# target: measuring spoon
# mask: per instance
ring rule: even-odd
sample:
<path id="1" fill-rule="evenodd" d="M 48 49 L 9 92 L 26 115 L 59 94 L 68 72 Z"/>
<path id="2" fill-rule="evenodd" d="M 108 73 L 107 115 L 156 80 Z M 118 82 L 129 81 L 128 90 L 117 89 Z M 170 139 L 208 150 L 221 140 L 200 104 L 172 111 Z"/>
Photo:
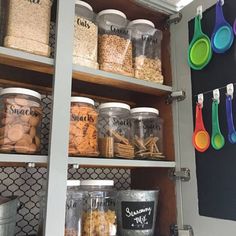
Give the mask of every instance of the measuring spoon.
<path id="1" fill-rule="evenodd" d="M 236 142 L 236 133 L 233 121 L 232 108 L 232 100 L 231 96 L 227 95 L 229 96 L 226 96 L 226 111 L 227 117 L 228 133 L 228 139 L 230 143 L 235 144 Z"/>
<path id="2" fill-rule="evenodd" d="M 233 30 L 230 24 L 225 20 L 222 7 L 221 1 L 219 0 L 216 5 L 216 18 L 215 25 L 213 33 L 211 37 L 211 43 L 213 51 L 217 53 L 223 53 L 229 49 L 232 45 L 234 39 L 234 35 Z"/>
<path id="3" fill-rule="evenodd" d="M 210 144 L 210 137 L 204 126 L 202 115 L 202 108 L 201 104 L 197 103 L 196 108 L 196 114 L 195 129 L 192 137 L 192 141 L 195 148 L 197 150 L 200 152 L 205 152 L 208 148 Z"/>
<path id="4" fill-rule="evenodd" d="M 211 44 L 210 40 L 208 36 L 202 32 L 201 23 L 201 18 L 199 15 L 195 17 L 194 35 L 188 49 L 188 61 L 189 65 L 192 69 L 199 70 L 203 69 L 209 62 L 211 60 L 212 54 Z"/>
<path id="5" fill-rule="evenodd" d="M 218 102 L 217 100 L 213 100 L 212 107 L 212 130 L 211 143 L 213 148 L 217 150 L 219 150 L 224 146 L 225 142 L 225 140 L 220 130 L 219 124 L 218 111 Z"/>

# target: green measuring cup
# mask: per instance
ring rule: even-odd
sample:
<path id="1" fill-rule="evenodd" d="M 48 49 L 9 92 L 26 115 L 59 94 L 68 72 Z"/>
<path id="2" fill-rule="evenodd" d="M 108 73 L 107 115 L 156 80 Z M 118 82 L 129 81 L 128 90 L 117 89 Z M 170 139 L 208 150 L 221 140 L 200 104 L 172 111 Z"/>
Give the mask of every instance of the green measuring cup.
<path id="1" fill-rule="evenodd" d="M 189 65 L 192 69 L 199 70 L 203 69 L 210 61 L 212 57 L 212 53 L 211 42 L 208 36 L 202 32 L 201 22 L 201 18 L 199 15 L 195 17 L 194 35 L 188 49 L 188 61 Z"/>
<path id="2" fill-rule="evenodd" d="M 213 148 L 217 150 L 219 150 L 224 147 L 225 141 L 224 136 L 222 134 L 219 126 L 218 109 L 218 101 L 214 100 L 213 99 L 212 108 L 212 130 L 211 143 Z"/>

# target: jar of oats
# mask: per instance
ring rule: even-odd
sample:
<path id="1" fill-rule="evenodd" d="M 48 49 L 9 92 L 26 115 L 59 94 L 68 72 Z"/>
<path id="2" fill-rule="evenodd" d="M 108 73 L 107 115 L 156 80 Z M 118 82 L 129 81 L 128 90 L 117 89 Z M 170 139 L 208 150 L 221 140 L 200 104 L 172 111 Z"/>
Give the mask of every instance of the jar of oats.
<path id="1" fill-rule="evenodd" d="M 130 22 L 128 27 L 131 29 L 132 33 L 133 52 L 134 58 L 134 72 L 136 78 L 155 82 L 163 84 L 163 80 L 161 60 L 161 48 L 162 32 L 155 28 L 155 25 L 151 21 L 143 19 L 138 19 Z"/>
<path id="2" fill-rule="evenodd" d="M 41 96 L 40 94 L 32 90 L 21 88 L 8 88 L 0 90 L 0 123 L 0 151 L 4 152 L 25 153 L 35 153 L 39 151 L 40 147 L 40 125 L 42 117 Z"/>
<path id="3" fill-rule="evenodd" d="M 86 2 L 77 0 L 76 2 L 75 9 L 74 32 L 74 36 L 73 59 L 73 63 L 76 64 L 93 68 L 98 69 L 97 56 L 98 27 L 95 23 L 94 19 L 94 15 L 92 7 L 87 3 Z"/>
<path id="4" fill-rule="evenodd" d="M 127 26 L 127 22 L 126 15 L 122 12 L 117 10 L 109 9 L 108 10 L 104 10 L 98 13 L 97 18 L 99 29 L 99 44 L 98 49 L 99 61 L 100 69 L 105 71 L 117 73 L 129 76 L 133 76 L 134 72 L 133 70 L 132 57 L 132 49 L 131 34 L 130 30 L 128 30 Z"/>
<path id="5" fill-rule="evenodd" d="M 98 156 L 97 129 L 97 122 L 98 114 L 94 106 L 94 100 L 86 97 L 72 97 L 71 100 L 70 119 L 69 142 L 69 154 L 75 156 Z"/>
<path id="6" fill-rule="evenodd" d="M 129 119 L 130 113 L 130 106 L 124 103 L 108 102 L 110 103 L 104 103 L 99 106 L 99 120 L 98 124 L 99 130 L 99 142 L 98 140 L 99 146 L 100 156 L 109 158 L 114 157 L 130 159 L 134 158 L 134 149 L 130 141 L 130 123 Z"/>
<path id="7" fill-rule="evenodd" d="M 6 36 L 4 40 L 4 46 L 44 56 L 50 56 L 49 37 L 50 26 L 51 12 L 52 0 L 9 0 L 9 6 L 7 19 Z"/>

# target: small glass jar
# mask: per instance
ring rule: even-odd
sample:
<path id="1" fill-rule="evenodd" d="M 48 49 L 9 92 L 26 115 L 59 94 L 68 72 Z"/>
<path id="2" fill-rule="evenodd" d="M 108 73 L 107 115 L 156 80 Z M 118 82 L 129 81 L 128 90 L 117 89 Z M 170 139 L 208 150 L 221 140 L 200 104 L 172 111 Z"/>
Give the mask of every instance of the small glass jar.
<path id="1" fill-rule="evenodd" d="M 93 68 L 98 69 L 97 57 L 98 37 L 98 28 L 94 20 L 94 13 L 92 7 L 87 3 L 86 2 L 77 0 L 76 2 L 75 9 L 74 32 L 74 38 L 73 59 L 73 63 L 76 64 Z"/>
<path id="2" fill-rule="evenodd" d="M 163 153 L 163 120 L 159 116 L 159 112 L 157 109 L 148 107 L 140 107 L 131 109 L 131 129 L 132 143 L 135 149 L 135 158 L 146 158 L 155 159 L 164 158 Z"/>
<path id="3" fill-rule="evenodd" d="M 4 152 L 25 153 L 37 153 L 40 149 L 40 139 L 41 129 L 40 125 L 42 117 L 41 95 L 38 93 L 32 90 L 21 88 L 8 88 L 0 90 L 0 151 Z"/>
<path id="4" fill-rule="evenodd" d="M 131 31 L 127 29 L 127 22 L 126 15 L 122 12 L 117 10 L 111 9 L 100 11 L 97 16 L 97 20 L 99 28 L 99 44 L 98 48 L 99 60 L 100 69 L 105 71 L 112 72 L 129 76 L 133 76 L 134 75 L 132 59 L 132 52 Z"/>
<path id="5" fill-rule="evenodd" d="M 146 80 L 153 81 L 158 83 L 163 84 L 163 79 L 161 61 L 161 48 L 162 32 L 154 27 L 156 26 L 151 21 L 143 19 L 137 19 L 129 23 L 128 27 L 132 32 L 133 53 L 134 61 L 134 72 L 136 78 Z"/>
<path id="6" fill-rule="evenodd" d="M 70 113 L 71 111 L 70 120 L 69 143 L 69 154 L 76 156 L 98 156 L 97 129 L 97 122 L 98 114 L 94 106 L 94 100 L 86 97 L 71 97 L 71 106 Z"/>
<path id="7" fill-rule="evenodd" d="M 99 142 L 98 140 L 99 146 L 100 156 L 105 157 L 115 157 L 126 158 L 130 159 L 134 157 L 134 149 L 130 142 L 130 124 L 129 120 L 130 112 L 130 106 L 126 104 L 122 103 L 108 102 L 110 103 L 104 103 L 99 106 L 99 120 L 98 124 L 99 130 Z"/>
<path id="8" fill-rule="evenodd" d="M 114 187 L 114 181 L 110 180 L 81 180 L 81 189 L 87 192 L 87 197 L 84 202 L 84 206 L 82 234 L 84 236 L 92 236 L 96 235 L 107 236 L 115 236 L 117 231 L 116 218 L 115 206 L 116 198 L 116 192 L 113 187 Z"/>

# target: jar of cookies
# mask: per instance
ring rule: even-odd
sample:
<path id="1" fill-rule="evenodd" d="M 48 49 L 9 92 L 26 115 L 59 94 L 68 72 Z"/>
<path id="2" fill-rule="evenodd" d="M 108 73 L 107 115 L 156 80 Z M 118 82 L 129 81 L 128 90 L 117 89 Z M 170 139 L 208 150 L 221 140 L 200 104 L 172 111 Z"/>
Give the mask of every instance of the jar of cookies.
<path id="1" fill-rule="evenodd" d="M 108 102 L 110 103 L 104 103 L 99 106 L 99 120 L 98 124 L 99 130 L 99 149 L 101 157 L 109 157 L 107 158 L 116 157 L 130 159 L 134 158 L 134 149 L 130 142 L 130 123 L 129 119 L 130 113 L 130 106 L 124 103 Z"/>
<path id="2" fill-rule="evenodd" d="M 142 159 L 142 158 L 155 159 L 164 158 L 163 153 L 163 120 L 159 116 L 159 112 L 157 109 L 149 107 L 139 107 L 131 109 L 131 135 L 132 143 L 135 149 L 135 157 Z"/>
<path id="3" fill-rule="evenodd" d="M 98 156 L 97 129 L 97 124 L 98 114 L 95 108 L 95 103 L 92 99 L 85 97 L 72 97 L 71 100 L 70 119 L 69 142 L 69 154 L 75 156 Z"/>
<path id="4" fill-rule="evenodd" d="M 109 236 L 115 236 L 117 231 L 116 220 L 115 204 L 116 200 L 116 192 L 114 189 L 114 180 L 81 180 L 81 189 L 87 192 L 87 197 L 84 201 L 84 205 L 83 209 L 84 209 L 82 221 L 82 236 L 92 236 L 96 235 Z"/>
<path id="5" fill-rule="evenodd" d="M 8 88 L 0 90 L 0 151 L 4 152 L 23 153 L 37 153 L 40 149 L 40 125 L 42 117 L 41 95 L 39 93 L 32 90 L 21 88 Z"/>

